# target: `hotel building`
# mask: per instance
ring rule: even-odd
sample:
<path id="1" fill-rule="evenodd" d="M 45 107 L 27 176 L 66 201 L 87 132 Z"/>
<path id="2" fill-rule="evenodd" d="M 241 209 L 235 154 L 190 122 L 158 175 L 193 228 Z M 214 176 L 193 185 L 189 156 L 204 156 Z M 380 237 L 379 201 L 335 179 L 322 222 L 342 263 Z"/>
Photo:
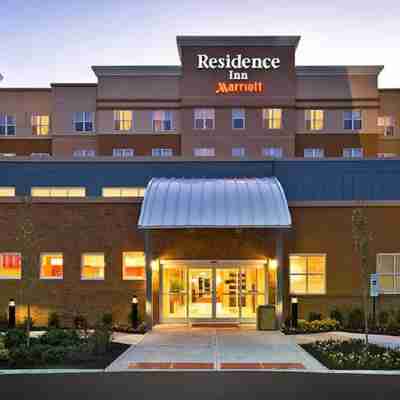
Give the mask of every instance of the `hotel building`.
<path id="1" fill-rule="evenodd" d="M 380 291 L 377 308 L 400 308 L 400 247 L 395 230 L 400 220 L 400 189 L 396 183 L 400 177 L 400 89 L 378 89 L 377 78 L 383 66 L 296 66 L 295 56 L 300 37 L 180 37 L 177 42 L 181 66 L 93 66 L 98 83 L 76 84 L 52 83 L 49 88 L 0 89 L 0 314 L 6 311 L 9 299 L 16 299 L 19 318 L 24 319 L 26 303 L 31 302 L 37 324 L 45 324 L 50 312 L 57 312 L 69 324 L 75 315 L 84 314 L 91 323 L 109 311 L 119 323 L 127 322 L 132 295 L 138 296 L 141 314 L 149 323 L 204 321 L 254 322 L 259 304 L 275 304 L 279 322 L 288 315 L 292 296 L 298 298 L 301 317 L 313 311 L 327 315 L 335 307 L 347 309 L 361 305 L 361 271 L 352 244 L 352 210 L 364 207 L 373 237 L 369 259 L 372 273 L 379 273 Z M 31 241 L 21 240 L 21 232 L 30 220 L 33 227 Z"/>

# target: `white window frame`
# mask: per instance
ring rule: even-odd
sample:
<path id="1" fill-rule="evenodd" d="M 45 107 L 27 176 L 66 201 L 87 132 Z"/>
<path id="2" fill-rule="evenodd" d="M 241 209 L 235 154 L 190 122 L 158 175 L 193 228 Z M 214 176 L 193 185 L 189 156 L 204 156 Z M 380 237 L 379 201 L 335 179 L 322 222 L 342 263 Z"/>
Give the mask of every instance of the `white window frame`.
<path id="1" fill-rule="evenodd" d="M 343 148 L 343 158 L 363 158 L 364 154 L 363 153 L 363 148 L 361 147 L 357 148 Z M 359 153 L 359 154 L 356 153 L 360 152 Z"/>
<path id="2" fill-rule="evenodd" d="M 48 153 L 31 153 L 31 155 L 30 156 L 34 158 L 49 158 L 50 156 L 50 154 Z"/>
<path id="3" fill-rule="evenodd" d="M 88 157 L 88 158 L 97 156 L 96 155 L 96 151 L 93 149 L 74 149 L 73 152 L 72 156 L 75 158 L 84 158 Z"/>
<path id="4" fill-rule="evenodd" d="M 264 108 L 263 111 L 263 124 L 265 129 L 274 130 L 281 130 L 283 127 L 283 109 L 281 108 Z M 277 127 L 274 126 L 276 126 L 276 122 L 278 122 Z"/>
<path id="5" fill-rule="evenodd" d="M 117 109 L 113 111 L 114 117 L 114 123 L 113 127 L 114 131 L 119 132 L 132 132 L 134 129 L 134 114 L 132 110 L 128 109 Z M 131 117 L 130 120 L 128 119 L 118 119 L 119 116 L 124 115 L 125 112 L 129 112 Z M 121 122 L 122 122 L 122 126 L 126 126 L 124 125 L 129 121 L 130 121 L 130 127 L 127 129 L 121 129 Z M 117 122 L 119 122 L 120 123 L 120 127 L 118 130 L 117 126 Z"/>
<path id="6" fill-rule="evenodd" d="M 0 157 L 10 158 L 11 157 L 16 157 L 16 153 L 0 153 Z"/>
<path id="7" fill-rule="evenodd" d="M 61 252 L 41 252 L 40 255 L 40 269 L 39 267 L 40 275 L 40 280 L 63 280 L 64 278 L 64 254 Z M 43 260 L 45 256 L 58 256 L 61 255 L 62 261 L 62 276 L 60 277 L 46 277 L 42 275 L 42 270 Z"/>
<path id="8" fill-rule="evenodd" d="M 398 157 L 398 155 L 394 153 L 390 153 L 384 152 L 382 153 L 378 153 L 377 156 L 379 158 L 394 158 Z"/>
<path id="9" fill-rule="evenodd" d="M 11 186 L 0 186 L 0 197 L 15 197 L 16 193 L 15 187 Z"/>
<path id="10" fill-rule="evenodd" d="M 304 158 L 307 158 L 320 159 L 325 157 L 325 153 L 324 148 L 304 148 L 304 150 L 303 154 Z M 311 152 L 311 154 L 310 155 L 306 155 L 306 152 Z"/>
<path id="11" fill-rule="evenodd" d="M 32 135 L 37 136 L 48 136 L 50 133 L 50 115 L 46 114 L 42 114 L 34 113 L 31 116 L 31 121 Z M 47 124 L 43 122 L 46 118 L 47 120 Z"/>
<path id="12" fill-rule="evenodd" d="M 95 131 L 95 113 L 92 111 L 75 111 L 73 115 L 73 127 L 75 132 L 84 133 L 94 133 Z M 76 124 L 78 124 L 79 123 L 83 124 L 82 125 L 83 130 L 78 130 Z M 92 129 L 86 129 L 88 128 L 88 124 L 92 124 Z M 78 116 L 81 114 L 82 116 L 82 120 L 79 120 Z M 91 118 L 87 117 L 91 116 Z"/>
<path id="13" fill-rule="evenodd" d="M 241 158 L 246 156 L 246 148 L 244 147 L 232 147 L 231 152 L 231 156 L 236 158 Z"/>
<path id="14" fill-rule="evenodd" d="M 379 289 L 381 294 L 395 294 L 393 295 L 400 294 L 400 254 L 400 253 L 377 253 L 376 258 L 376 273 L 380 276 L 390 276 L 394 278 L 394 290 L 392 291 L 384 290 L 380 287 Z M 380 256 L 392 256 L 395 258 L 393 264 L 393 273 L 382 273 L 378 272 L 379 260 Z M 399 283 L 399 287 L 397 287 L 397 283 Z M 395 279 L 397 276 L 399 279 Z"/>
<path id="15" fill-rule="evenodd" d="M 0 276 L 0 280 L 21 280 L 22 278 L 23 273 L 22 268 L 23 268 L 22 257 L 22 253 L 13 251 L 4 251 L 0 252 L 0 255 L 17 255 L 19 256 L 21 260 L 21 264 L 19 277 L 8 277 Z"/>
<path id="16" fill-rule="evenodd" d="M 278 146 L 266 146 L 262 148 L 262 156 L 272 158 L 282 158 L 283 156 L 283 148 Z"/>
<path id="17" fill-rule="evenodd" d="M 115 157 L 123 158 L 134 157 L 134 149 L 132 148 L 113 148 L 113 152 L 112 156 Z"/>
<path id="18" fill-rule="evenodd" d="M 35 187 L 31 187 L 31 197 L 35 197 L 56 198 L 60 197 L 75 198 L 81 198 L 86 197 L 86 188 L 84 187 L 51 187 L 41 187 L 37 186 Z M 43 196 L 38 196 L 34 194 L 35 190 L 47 191 L 47 194 Z M 71 191 L 78 189 L 84 194 L 79 196 L 73 195 L 71 197 Z M 57 190 L 62 190 L 67 192 L 67 196 L 58 196 L 57 194 Z"/>
<path id="19" fill-rule="evenodd" d="M 193 149 L 193 153 L 194 157 L 215 157 L 215 148 L 213 147 L 198 147 L 200 148 L 195 148 Z"/>
<path id="20" fill-rule="evenodd" d="M 137 197 L 139 197 L 143 198 L 145 193 L 146 188 L 144 187 L 103 187 L 102 190 L 102 197 L 111 198 Z M 136 192 L 133 196 L 125 194 L 128 192 L 130 193 L 132 192 Z M 107 191 L 109 192 L 107 195 Z"/>
<path id="21" fill-rule="evenodd" d="M 242 130 L 246 129 L 246 112 L 245 108 L 233 108 L 232 111 L 231 120 L 232 118 L 232 129 L 237 130 Z M 243 126 L 241 127 L 235 127 L 235 120 L 242 121 Z M 239 112 L 243 114 L 242 115 L 241 117 L 236 117 L 234 116 L 235 112 Z"/>
<path id="22" fill-rule="evenodd" d="M 81 260 L 80 277 L 81 281 L 105 281 L 106 275 L 106 260 L 105 253 L 103 252 L 85 252 L 81 254 Z M 83 277 L 83 273 L 82 275 L 84 263 L 83 262 L 86 255 L 96 256 L 98 255 L 102 256 L 104 261 L 103 270 L 103 277 L 91 278 L 89 278 Z"/>
<path id="23" fill-rule="evenodd" d="M 363 115 L 362 110 L 358 109 L 354 109 L 356 110 L 350 110 L 343 111 L 343 129 L 345 130 L 349 130 L 353 131 L 356 130 L 362 130 L 363 128 Z M 355 125 L 356 121 L 360 121 L 360 128 L 356 128 Z M 346 127 L 346 122 L 347 122 L 350 121 L 350 123 L 351 127 L 349 128 Z M 359 113 L 359 118 L 355 118 L 356 113 Z M 348 118 L 347 115 L 349 112 L 352 118 Z"/>
<path id="24" fill-rule="evenodd" d="M 146 279 L 146 277 L 125 277 L 125 266 L 124 264 L 125 260 L 125 256 L 130 253 L 143 253 L 144 256 L 144 253 L 139 251 L 125 251 L 123 252 L 122 253 L 122 280 L 131 281 L 145 281 Z M 144 271 L 145 273 L 145 259 L 144 261 L 144 266 L 143 264 Z M 139 268 L 139 267 L 140 266 L 136 267 Z M 140 268 L 142 268 L 141 265 Z"/>
<path id="25" fill-rule="evenodd" d="M 320 131 L 325 129 L 325 110 L 321 109 L 307 109 L 309 110 L 305 110 L 305 120 L 306 130 L 311 131 Z M 317 118 L 317 117 L 320 112 L 322 116 L 322 118 Z M 319 123 L 319 121 L 322 121 L 321 127 L 318 127 Z"/>
<path id="26" fill-rule="evenodd" d="M 0 126 L 4 126 L 4 130 L 5 130 L 4 134 L 1 134 L 0 132 L 0 137 L 5 136 L 15 136 L 16 134 L 16 118 L 15 114 L 0 113 L 0 117 L 1 115 L 4 119 L 4 125 L 0 125 Z M 10 128 L 13 128 L 13 132 L 11 133 L 9 132 Z M 12 119 L 13 123 L 9 123 L 9 119 Z"/>
<path id="27" fill-rule="evenodd" d="M 152 114 L 152 128 L 153 132 L 170 132 L 175 130 L 174 123 L 173 113 L 172 110 L 155 110 Z M 166 126 L 166 121 L 170 123 L 170 127 L 168 130 Z M 156 123 L 159 122 L 160 124 L 160 128 L 157 128 Z M 161 118 L 156 118 L 158 113 L 159 114 L 163 117 Z M 166 117 L 169 116 L 169 118 Z"/>
<path id="28" fill-rule="evenodd" d="M 289 295 L 308 296 L 323 296 L 327 295 L 327 253 L 289 253 Z M 312 275 L 319 276 L 323 275 L 324 279 L 324 284 L 323 293 L 308 293 L 308 276 Z M 323 274 L 319 273 L 308 273 L 308 258 L 313 256 L 322 257 L 325 259 L 324 272 Z M 307 257 L 306 266 L 306 273 L 291 273 L 290 266 L 290 257 L 292 256 L 303 257 Z M 297 276 L 306 276 L 306 293 L 292 292 L 291 286 L 291 282 L 290 278 L 292 275 Z"/>
<path id="29" fill-rule="evenodd" d="M 193 114 L 194 131 L 195 130 L 214 130 L 215 128 L 215 109 L 213 108 L 195 108 Z M 207 122 L 206 124 L 207 119 L 212 121 L 212 126 L 211 128 L 207 127 Z M 198 120 L 202 120 L 201 127 L 197 127 L 196 121 Z M 207 113 L 210 113 L 212 118 L 207 118 Z"/>
<path id="30" fill-rule="evenodd" d="M 152 157 L 172 157 L 173 155 L 173 149 L 171 148 L 152 148 Z"/>

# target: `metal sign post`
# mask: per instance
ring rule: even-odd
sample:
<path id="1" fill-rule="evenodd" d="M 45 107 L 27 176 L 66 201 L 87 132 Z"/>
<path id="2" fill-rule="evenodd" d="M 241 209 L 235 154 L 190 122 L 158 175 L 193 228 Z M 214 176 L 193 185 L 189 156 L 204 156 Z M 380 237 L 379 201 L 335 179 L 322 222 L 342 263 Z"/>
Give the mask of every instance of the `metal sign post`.
<path id="1" fill-rule="evenodd" d="M 376 325 L 376 299 L 379 295 L 379 278 L 378 274 L 375 273 L 370 275 L 370 297 L 372 297 L 373 303 L 373 314 L 372 316 L 374 328 Z"/>

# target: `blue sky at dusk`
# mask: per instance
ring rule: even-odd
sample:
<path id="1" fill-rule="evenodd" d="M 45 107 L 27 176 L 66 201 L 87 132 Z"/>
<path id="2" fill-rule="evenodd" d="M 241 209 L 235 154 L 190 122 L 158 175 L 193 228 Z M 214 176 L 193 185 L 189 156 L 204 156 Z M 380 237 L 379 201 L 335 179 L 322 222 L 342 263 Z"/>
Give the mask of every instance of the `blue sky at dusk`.
<path id="1" fill-rule="evenodd" d="M 167 1 L 155 0 L 138 1 L 134 0 L 71 0 L 67 1 L 23 0 L 0 0 L 0 71 L 5 79 L 0 85 L 13 87 L 48 86 L 50 82 L 96 82 L 90 65 L 158 65 L 179 63 L 175 36 L 183 35 L 302 35 L 297 52 L 297 65 L 347 65 L 382 64 L 385 68 L 380 77 L 380 87 L 400 87 L 400 2 L 393 0 L 370 1 L 334 0 L 328 2 L 309 0 L 294 1 L 240 0 L 171 0 Z"/>

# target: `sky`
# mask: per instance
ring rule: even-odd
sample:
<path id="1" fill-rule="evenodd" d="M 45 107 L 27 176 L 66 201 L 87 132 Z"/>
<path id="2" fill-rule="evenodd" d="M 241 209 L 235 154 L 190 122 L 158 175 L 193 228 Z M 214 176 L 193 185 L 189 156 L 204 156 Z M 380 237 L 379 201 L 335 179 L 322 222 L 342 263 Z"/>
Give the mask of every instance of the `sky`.
<path id="1" fill-rule="evenodd" d="M 83 0 L 0 0 L 0 73 L 5 77 L 0 87 L 48 87 L 51 82 L 96 82 L 95 76 L 90 67 L 94 65 L 158 65 L 179 64 L 176 42 L 176 35 L 302 35 L 296 56 L 296 65 L 385 65 L 379 79 L 379 87 L 400 87 L 400 0 L 333 0 L 329 1 L 313 0 L 288 1 L 250 0 Z"/>

